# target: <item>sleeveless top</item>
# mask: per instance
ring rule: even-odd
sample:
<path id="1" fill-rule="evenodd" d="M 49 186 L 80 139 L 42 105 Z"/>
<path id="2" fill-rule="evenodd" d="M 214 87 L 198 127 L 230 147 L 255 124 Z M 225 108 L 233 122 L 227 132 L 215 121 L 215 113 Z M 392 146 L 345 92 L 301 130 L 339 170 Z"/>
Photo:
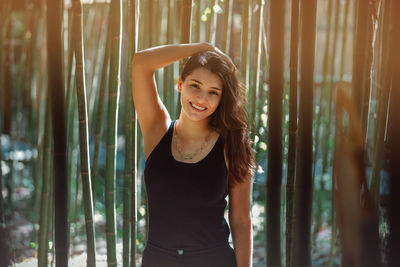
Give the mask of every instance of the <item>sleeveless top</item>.
<path id="1" fill-rule="evenodd" d="M 227 170 L 224 158 L 224 149 L 221 137 L 220 136 L 208 155 L 197 163 L 186 163 L 175 160 L 170 149 L 175 121 L 172 121 L 167 131 L 146 160 L 144 176 L 148 200 L 149 224 L 148 241 L 156 245 L 167 248 L 201 249 L 224 244 L 228 244 L 230 230 L 224 217 L 224 210 L 227 203 L 225 199 L 228 194 L 227 185 Z"/>

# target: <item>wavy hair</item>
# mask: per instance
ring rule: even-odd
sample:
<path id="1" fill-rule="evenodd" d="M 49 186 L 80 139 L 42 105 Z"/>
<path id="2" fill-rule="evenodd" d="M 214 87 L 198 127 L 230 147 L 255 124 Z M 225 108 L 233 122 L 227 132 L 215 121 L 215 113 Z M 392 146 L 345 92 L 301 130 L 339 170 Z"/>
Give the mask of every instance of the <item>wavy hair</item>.
<path id="1" fill-rule="evenodd" d="M 194 54 L 185 63 L 181 73 L 181 77 L 182 81 L 197 68 L 202 67 L 207 69 L 218 76 L 221 80 L 223 85 L 223 90 L 220 103 L 215 111 L 209 118 L 209 126 L 217 131 L 221 134 L 225 149 L 228 163 L 228 183 L 230 187 L 238 182 L 242 182 L 247 178 L 252 176 L 255 168 L 255 158 L 249 137 L 249 129 L 248 116 L 246 108 L 246 88 L 244 84 L 240 82 L 237 76 L 236 68 L 224 58 L 215 52 L 209 51 Z"/>

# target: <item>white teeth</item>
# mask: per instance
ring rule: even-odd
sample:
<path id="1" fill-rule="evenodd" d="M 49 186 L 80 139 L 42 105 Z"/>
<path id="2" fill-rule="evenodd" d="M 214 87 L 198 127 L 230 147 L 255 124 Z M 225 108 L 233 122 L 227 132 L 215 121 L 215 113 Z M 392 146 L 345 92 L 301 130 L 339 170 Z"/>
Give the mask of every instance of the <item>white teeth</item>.
<path id="1" fill-rule="evenodd" d="M 195 103 L 191 103 L 192 106 L 197 109 L 202 111 L 206 109 L 207 108 L 203 108 L 194 104 Z"/>

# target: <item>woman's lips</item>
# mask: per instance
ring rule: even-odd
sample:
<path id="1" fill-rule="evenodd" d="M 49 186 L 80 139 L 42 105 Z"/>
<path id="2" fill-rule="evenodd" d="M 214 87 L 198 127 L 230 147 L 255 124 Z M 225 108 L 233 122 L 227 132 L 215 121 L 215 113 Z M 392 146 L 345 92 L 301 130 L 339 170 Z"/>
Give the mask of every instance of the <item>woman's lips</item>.
<path id="1" fill-rule="evenodd" d="M 197 111 L 203 111 L 207 109 L 208 108 L 202 107 L 191 102 L 189 102 L 192 107 L 193 108 Z"/>

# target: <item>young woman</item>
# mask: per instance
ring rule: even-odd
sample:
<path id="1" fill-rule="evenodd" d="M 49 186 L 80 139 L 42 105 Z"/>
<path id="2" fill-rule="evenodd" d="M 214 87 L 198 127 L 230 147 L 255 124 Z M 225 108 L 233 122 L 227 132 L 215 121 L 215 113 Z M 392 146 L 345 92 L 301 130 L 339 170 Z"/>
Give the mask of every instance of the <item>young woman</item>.
<path id="1" fill-rule="evenodd" d="M 133 80 L 132 89 L 134 102 L 141 130 L 143 135 L 146 164 L 144 174 L 149 206 L 149 228 L 148 239 L 142 258 L 142 267 L 167 267 L 174 266 L 197 267 L 248 267 L 252 265 L 252 228 L 250 210 L 250 187 L 254 164 L 254 157 L 248 138 L 248 125 L 245 107 L 245 88 L 239 83 L 235 66 L 227 56 L 209 44 L 203 43 L 159 46 L 141 51 L 134 56 L 132 70 Z M 182 108 L 178 120 L 172 122 L 168 112 L 158 95 L 154 77 L 154 71 L 186 57 L 190 57 L 183 69 L 178 82 L 178 89 Z M 224 218 L 225 198 L 229 193 L 229 226 Z M 234 249 L 227 243 L 231 229 Z"/>

